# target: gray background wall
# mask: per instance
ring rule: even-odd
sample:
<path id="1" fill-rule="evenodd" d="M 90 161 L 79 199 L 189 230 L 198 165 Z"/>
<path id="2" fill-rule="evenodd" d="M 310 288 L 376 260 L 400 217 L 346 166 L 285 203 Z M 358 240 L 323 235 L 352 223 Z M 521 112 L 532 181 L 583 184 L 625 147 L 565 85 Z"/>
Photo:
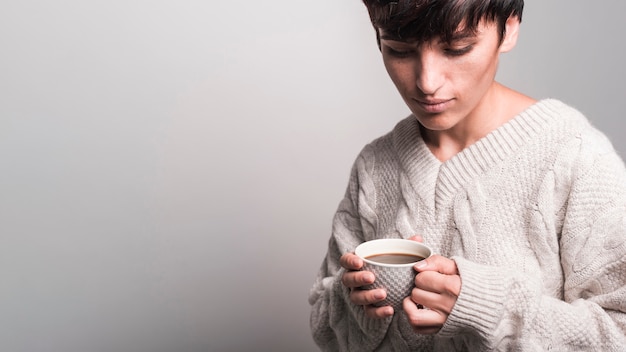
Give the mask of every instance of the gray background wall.
<path id="1" fill-rule="evenodd" d="M 292 0 L 221 2 L 192 0 L 58 1 L 7 1 L 0 13 L 0 351 L 127 351 L 315 351 L 308 329 L 308 291 L 325 251 L 332 215 L 342 195 L 352 161 L 364 144 L 387 131 L 407 112 L 382 67 L 364 7 L 356 0 Z M 581 2 L 528 0 L 519 46 L 501 62 L 500 80 L 537 98 L 557 97 L 579 108 L 611 137 L 621 154 L 626 156 L 623 113 L 626 109 L 622 15 L 626 7 L 621 1 Z"/>

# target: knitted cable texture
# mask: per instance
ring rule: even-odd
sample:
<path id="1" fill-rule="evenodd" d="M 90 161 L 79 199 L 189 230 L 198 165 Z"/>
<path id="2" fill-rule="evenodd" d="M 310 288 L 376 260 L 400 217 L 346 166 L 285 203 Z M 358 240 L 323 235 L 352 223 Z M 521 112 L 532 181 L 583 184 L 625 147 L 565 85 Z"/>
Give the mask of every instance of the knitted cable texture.
<path id="1" fill-rule="evenodd" d="M 626 351 L 626 173 L 624 164 L 605 136 L 596 130 L 581 113 L 557 100 L 547 99 L 537 103 L 444 163 L 436 159 L 421 138 L 417 120 L 411 116 L 399 122 L 391 132 L 367 145 L 354 163 L 347 190 L 334 218 L 328 253 L 309 296 L 313 337 L 322 350 L 339 351 Z M 461 276 L 462 286 L 456 305 L 439 333 L 430 336 L 414 334 L 403 312 L 396 312 L 393 318 L 378 320 L 365 317 L 362 307 L 351 304 L 348 290 L 339 282 L 343 272 L 338 258 L 364 241 L 387 237 L 407 238 L 419 233 L 436 253 L 455 259 Z"/>

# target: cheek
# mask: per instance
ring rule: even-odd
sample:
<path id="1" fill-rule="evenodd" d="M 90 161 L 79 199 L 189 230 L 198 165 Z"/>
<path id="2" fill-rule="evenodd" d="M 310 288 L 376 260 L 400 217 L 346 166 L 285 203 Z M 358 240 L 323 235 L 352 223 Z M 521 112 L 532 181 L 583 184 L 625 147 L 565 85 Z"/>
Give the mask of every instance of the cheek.
<path id="1" fill-rule="evenodd" d="M 385 67 L 390 78 L 397 88 L 401 92 L 412 89 L 415 84 L 414 73 L 410 65 L 403 64 L 397 63 L 393 63 L 385 62 Z"/>
<path id="2" fill-rule="evenodd" d="M 465 61 L 459 65 L 453 77 L 462 78 L 462 82 L 458 82 L 459 85 L 467 89 L 470 94 L 478 94 L 481 92 L 481 88 L 485 88 L 491 85 L 495 77 L 497 65 L 497 59 L 488 60 L 478 57 L 473 57 Z"/>

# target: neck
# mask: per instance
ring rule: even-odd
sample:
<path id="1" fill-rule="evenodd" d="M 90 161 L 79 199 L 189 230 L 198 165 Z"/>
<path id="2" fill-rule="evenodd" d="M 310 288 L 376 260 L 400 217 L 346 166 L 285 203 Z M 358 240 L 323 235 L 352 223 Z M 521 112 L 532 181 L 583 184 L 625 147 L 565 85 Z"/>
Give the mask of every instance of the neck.
<path id="1" fill-rule="evenodd" d="M 425 142 L 432 152 L 440 161 L 444 162 L 507 122 L 533 104 L 536 101 L 495 82 L 492 87 L 474 110 L 460 122 L 452 128 L 445 130 L 429 130 L 421 127 L 421 132 Z"/>

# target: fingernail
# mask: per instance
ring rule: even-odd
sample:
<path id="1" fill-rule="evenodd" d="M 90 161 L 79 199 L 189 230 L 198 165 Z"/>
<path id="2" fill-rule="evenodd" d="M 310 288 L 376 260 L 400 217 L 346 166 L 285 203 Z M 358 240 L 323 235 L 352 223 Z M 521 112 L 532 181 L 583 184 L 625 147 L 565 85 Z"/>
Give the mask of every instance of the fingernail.
<path id="1" fill-rule="evenodd" d="M 367 273 L 365 273 L 363 277 L 364 282 L 365 284 L 369 284 L 373 282 L 374 281 L 373 274 Z"/>
<path id="2" fill-rule="evenodd" d="M 423 260 L 421 261 L 417 263 L 416 263 L 414 267 L 417 269 L 422 269 L 426 267 L 427 265 L 427 264 L 426 260 Z"/>
<path id="3" fill-rule="evenodd" d="M 377 291 L 374 293 L 374 297 L 377 299 L 383 299 L 385 297 L 385 293 L 382 291 Z"/>

